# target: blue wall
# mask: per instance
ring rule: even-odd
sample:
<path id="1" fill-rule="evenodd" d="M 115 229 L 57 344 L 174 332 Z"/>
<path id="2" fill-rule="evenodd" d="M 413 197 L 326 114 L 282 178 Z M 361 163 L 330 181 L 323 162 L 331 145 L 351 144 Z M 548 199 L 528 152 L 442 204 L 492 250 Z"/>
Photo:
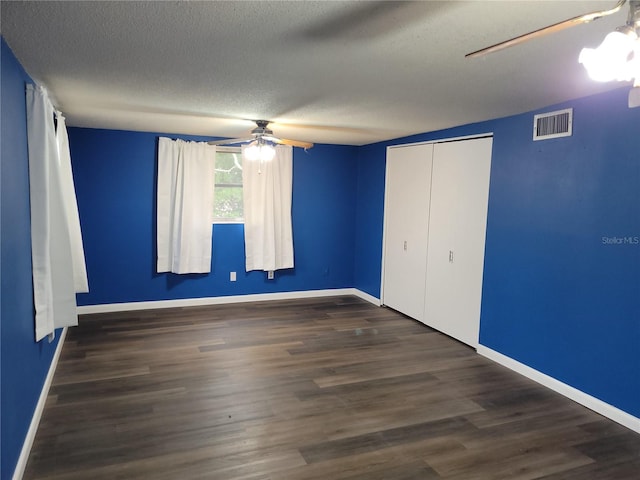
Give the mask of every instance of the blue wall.
<path id="1" fill-rule="evenodd" d="M 386 158 L 386 143 L 363 146 L 358 149 L 357 211 L 356 216 L 356 246 L 354 262 L 354 276 L 355 286 L 362 291 L 371 295 L 376 298 L 380 298 L 381 277 L 384 198 Z"/>
<path id="2" fill-rule="evenodd" d="M 377 297 L 380 293 L 380 261 L 382 249 L 384 156 L 387 145 L 439 139 L 490 132 L 494 133 L 481 320 L 480 343 L 640 418 L 640 245 L 636 240 L 640 235 L 640 108 L 627 108 L 628 87 L 614 91 L 545 109 L 574 107 L 573 137 L 532 142 L 532 125 L 534 112 L 363 147 L 359 150 L 358 198 L 355 269 L 355 286 Z M 616 237 L 628 239 L 621 244 L 605 243 Z"/>
<path id="3" fill-rule="evenodd" d="M 88 272 L 90 293 L 77 295 L 79 305 L 191 298 L 352 287 L 354 254 L 357 166 L 356 157 L 357 147 L 318 145 L 307 152 L 294 148 L 292 217 L 295 255 L 295 269 L 276 272 L 276 279 L 268 282 L 264 272 L 245 272 L 243 226 L 218 224 L 213 227 L 213 250 L 212 273 L 207 275 L 155 274 L 155 231 L 156 159 L 157 139 L 162 134 L 75 128 L 69 128 L 70 145 Z M 229 282 L 229 271 L 237 271 L 237 282 Z M 201 137 L 179 136 L 184 139 L 205 140 Z"/>
<path id="4" fill-rule="evenodd" d="M 11 478 L 58 341 L 50 344 L 45 340 L 35 343 L 31 256 L 28 163 L 26 120 L 25 83 L 33 83 L 2 38 L 1 43 L 1 139 L 0 209 L 1 280 L 0 349 L 1 378 L 0 409 L 1 415 L 0 478 Z"/>
<path id="5" fill-rule="evenodd" d="M 640 110 L 627 108 L 628 88 L 570 103 L 574 110 L 574 136 L 537 143 L 530 141 L 531 115 L 524 115 L 500 122 L 500 138 L 494 145 L 485 268 L 485 284 L 481 322 L 481 343 L 632 414 L 640 417 Z M 603 243 L 603 237 L 631 237 L 632 244 L 614 245 Z"/>

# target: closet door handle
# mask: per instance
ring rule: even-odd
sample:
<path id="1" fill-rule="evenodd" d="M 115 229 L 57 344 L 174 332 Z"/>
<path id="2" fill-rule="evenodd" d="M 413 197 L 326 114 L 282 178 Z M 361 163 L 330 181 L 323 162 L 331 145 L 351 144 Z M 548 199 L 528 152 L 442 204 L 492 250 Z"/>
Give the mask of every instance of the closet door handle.
<path id="1" fill-rule="evenodd" d="M 403 250 L 406 251 L 407 251 L 407 241 L 405 240 L 403 244 Z"/>
<path id="2" fill-rule="evenodd" d="M 454 254 L 452 250 L 450 250 L 449 253 L 449 262 L 452 263 L 454 262 Z"/>

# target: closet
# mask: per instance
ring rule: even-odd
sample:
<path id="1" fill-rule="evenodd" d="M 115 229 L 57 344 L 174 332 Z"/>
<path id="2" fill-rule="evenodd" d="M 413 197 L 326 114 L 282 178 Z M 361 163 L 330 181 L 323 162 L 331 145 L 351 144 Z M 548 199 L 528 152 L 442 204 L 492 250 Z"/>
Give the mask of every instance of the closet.
<path id="1" fill-rule="evenodd" d="M 387 162 L 385 196 L 384 247 L 382 290 L 382 303 L 474 347 L 478 345 L 482 283 L 492 141 L 490 137 L 389 147 L 387 151 Z"/>
<path id="2" fill-rule="evenodd" d="M 427 257 L 427 248 L 429 225 L 429 209 L 432 166 L 433 144 L 416 145 L 388 148 L 387 153 L 385 196 L 385 214 L 383 280 L 384 304 L 415 319 L 423 321 Z"/>

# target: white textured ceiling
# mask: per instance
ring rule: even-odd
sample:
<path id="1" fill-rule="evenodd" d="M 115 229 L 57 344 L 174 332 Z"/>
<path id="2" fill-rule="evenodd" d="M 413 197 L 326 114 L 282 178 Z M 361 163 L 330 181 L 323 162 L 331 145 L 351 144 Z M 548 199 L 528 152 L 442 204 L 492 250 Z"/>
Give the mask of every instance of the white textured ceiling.
<path id="1" fill-rule="evenodd" d="M 251 119 L 269 119 L 276 135 L 314 142 L 359 145 L 518 113 L 625 85 L 618 83 L 603 85 L 590 81 L 576 59 L 583 45 L 596 46 L 607 32 L 626 22 L 627 9 L 605 18 L 476 59 L 464 59 L 466 53 L 579 14 L 613 6 L 616 1 L 429 1 L 415 2 L 315 1 L 103 2 L 17 2 L 1 0 L 1 33 L 30 76 L 45 85 L 70 125 L 77 126 L 227 137 L 245 136 L 253 126 Z"/>

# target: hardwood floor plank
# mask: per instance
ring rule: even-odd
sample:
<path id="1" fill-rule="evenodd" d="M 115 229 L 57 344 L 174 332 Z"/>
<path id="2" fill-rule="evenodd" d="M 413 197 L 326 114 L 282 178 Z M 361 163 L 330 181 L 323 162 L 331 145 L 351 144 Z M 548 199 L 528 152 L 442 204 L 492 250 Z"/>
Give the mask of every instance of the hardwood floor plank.
<path id="1" fill-rule="evenodd" d="M 442 436 L 472 428 L 466 421 L 459 416 L 454 418 L 405 426 L 381 431 L 343 438 L 300 448 L 300 452 L 308 463 L 312 463 L 366 452 L 431 438 Z"/>
<path id="2" fill-rule="evenodd" d="M 24 480 L 179 479 L 254 480 L 389 480 L 430 479 L 469 480 L 599 479 L 636 480 L 640 466 L 640 436 L 505 368 L 477 355 L 472 349 L 390 309 L 377 307 L 349 296 L 87 315 L 81 317 L 79 326 L 69 330 L 26 469 Z"/>
<path id="3" fill-rule="evenodd" d="M 427 480 L 440 478 L 430 467 L 426 466 L 423 462 L 413 461 L 404 464 L 376 470 L 367 471 L 343 478 L 346 480 L 386 480 L 390 479 L 397 480 Z"/>

